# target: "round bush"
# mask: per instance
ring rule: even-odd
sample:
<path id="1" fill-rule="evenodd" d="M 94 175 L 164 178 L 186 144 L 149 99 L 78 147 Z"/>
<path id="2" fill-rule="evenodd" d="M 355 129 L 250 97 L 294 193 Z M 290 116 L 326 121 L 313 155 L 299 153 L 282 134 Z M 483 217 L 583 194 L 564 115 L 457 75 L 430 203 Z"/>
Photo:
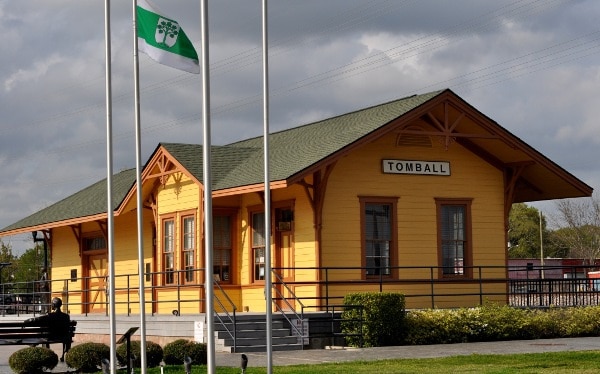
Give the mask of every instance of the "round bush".
<path id="1" fill-rule="evenodd" d="M 96 373 L 101 367 L 101 362 L 103 358 L 110 359 L 110 348 L 107 344 L 88 342 L 86 343 L 78 344 L 70 349 L 65 356 L 65 361 L 68 366 L 75 369 L 83 373 Z"/>
<path id="2" fill-rule="evenodd" d="M 56 353 L 49 349 L 41 347 L 28 347 L 14 352 L 9 358 L 9 365 L 15 373 L 24 374 L 34 374 L 43 373 L 47 370 L 51 370 L 55 368 L 58 363 L 58 357 Z"/>
<path id="3" fill-rule="evenodd" d="M 389 292 L 347 293 L 344 298 L 344 308 L 341 325 L 342 331 L 346 336 L 346 343 L 352 346 L 361 346 L 370 347 L 398 345 L 401 340 L 405 311 L 405 296 L 399 293 Z"/>
<path id="4" fill-rule="evenodd" d="M 159 365 L 163 358 L 163 350 L 160 345 L 151 341 L 146 341 L 146 363 L 147 367 L 155 367 Z M 131 352 L 133 359 L 133 366 L 138 368 L 141 367 L 140 346 L 141 345 L 139 341 L 131 341 Z M 125 343 L 118 346 L 117 353 L 116 351 L 118 363 L 123 366 L 127 366 L 127 344 Z"/>
<path id="5" fill-rule="evenodd" d="M 207 359 L 206 350 L 206 344 L 187 340 L 185 339 L 179 339 L 165 345 L 163 359 L 166 365 L 179 365 L 183 364 L 185 356 L 189 356 L 194 364 L 202 365 L 206 364 Z"/>

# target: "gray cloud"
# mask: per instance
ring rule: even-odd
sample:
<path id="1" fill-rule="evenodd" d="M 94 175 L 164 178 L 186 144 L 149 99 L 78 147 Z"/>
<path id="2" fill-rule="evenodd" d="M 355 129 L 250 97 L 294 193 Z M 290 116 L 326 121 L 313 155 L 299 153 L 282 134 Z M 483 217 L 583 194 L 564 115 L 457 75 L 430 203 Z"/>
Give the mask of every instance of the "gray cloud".
<path id="1" fill-rule="evenodd" d="M 360 0 L 296 1 L 269 1 L 269 24 L 271 107 L 271 129 L 276 131 L 400 97 L 450 87 L 472 105 L 595 188 L 600 182 L 600 171 L 595 162 L 600 135 L 596 112 L 600 83 L 599 55 L 600 51 L 600 3 L 593 0 L 569 1 L 564 0 L 440 1 Z M 7 225 L 106 176 L 104 57 L 104 4 L 100 1 L 56 0 L 0 1 L 0 33 L 3 37 L 3 52 L 0 56 L 0 164 L 3 177 L 0 183 L 4 198 L 0 207 L 0 227 Z M 240 0 L 209 1 L 212 125 L 214 145 L 262 134 L 261 39 L 261 1 Z M 140 54 L 143 159 L 161 142 L 202 142 L 200 77 L 159 65 Z M 131 1 L 111 1 L 114 158 L 114 171 L 134 166 L 133 89 Z M 200 1 L 153 0 L 164 12 L 178 20 L 199 51 L 200 47 Z M 18 238 L 13 244 L 23 246 Z"/>

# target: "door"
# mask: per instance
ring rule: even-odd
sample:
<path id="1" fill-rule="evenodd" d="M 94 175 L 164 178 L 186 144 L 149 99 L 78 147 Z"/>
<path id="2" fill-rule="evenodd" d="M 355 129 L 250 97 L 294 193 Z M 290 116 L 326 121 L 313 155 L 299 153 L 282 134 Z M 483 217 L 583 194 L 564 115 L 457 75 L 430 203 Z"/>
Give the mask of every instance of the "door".
<path id="1" fill-rule="evenodd" d="M 293 226 L 291 209 L 277 209 L 276 212 L 277 223 L 276 221 L 275 262 L 275 266 L 277 274 L 274 280 L 277 283 L 276 288 L 276 293 L 277 303 L 280 309 L 285 310 L 296 307 L 293 297 L 294 285 L 291 283 L 295 281 L 294 260 Z"/>
<path id="2" fill-rule="evenodd" d="M 88 261 L 88 276 L 85 280 L 85 289 L 86 289 L 84 310 L 88 313 L 105 313 L 107 304 L 108 278 L 108 265 L 107 254 L 87 255 Z"/>

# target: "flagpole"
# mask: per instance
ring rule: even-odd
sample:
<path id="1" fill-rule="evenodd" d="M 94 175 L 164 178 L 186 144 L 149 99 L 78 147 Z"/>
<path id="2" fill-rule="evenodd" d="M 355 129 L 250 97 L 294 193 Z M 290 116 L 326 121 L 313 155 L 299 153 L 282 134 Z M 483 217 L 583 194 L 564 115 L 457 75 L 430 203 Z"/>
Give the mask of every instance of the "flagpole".
<path id="1" fill-rule="evenodd" d="M 116 362 L 116 340 L 115 299 L 115 285 L 114 232 L 114 211 L 112 205 L 112 176 L 113 170 L 112 163 L 112 106 L 111 99 L 112 95 L 111 78 L 111 46 L 110 23 L 110 0 L 105 0 L 105 47 L 106 85 L 106 116 L 107 146 L 106 150 L 107 164 L 107 213 L 108 247 L 108 268 L 109 276 L 108 280 L 109 292 L 109 311 L 110 333 L 110 370 L 111 374 L 115 374 L 117 369 Z"/>
<path id="2" fill-rule="evenodd" d="M 268 70 L 268 33 L 267 10 L 267 0 L 262 0 L 262 31 L 263 53 L 263 108 L 264 130 L 264 190 L 265 218 L 265 287 L 266 309 L 266 330 L 267 374 L 272 374 L 273 357 L 272 356 L 272 285 L 271 242 L 271 220 L 269 156 L 269 93 Z"/>
<path id="3" fill-rule="evenodd" d="M 134 41 L 133 45 L 134 69 L 134 83 L 135 101 L 134 105 L 135 119 L 135 141 L 136 163 L 137 220 L 138 252 L 139 301 L 140 325 L 140 352 L 141 374 L 147 373 L 146 356 L 146 329 L 145 308 L 144 259 L 143 232 L 143 203 L 142 199 L 141 160 L 141 132 L 140 109 L 139 65 L 138 46 L 137 19 L 137 0 L 133 0 L 133 36 Z"/>
<path id="4" fill-rule="evenodd" d="M 205 310 L 207 330 L 207 373 L 215 374 L 215 348 L 214 321 L 213 262 L 213 255 L 212 192 L 211 163 L 211 142 L 210 119 L 210 93 L 209 70 L 208 0 L 201 0 L 201 57 L 202 91 L 203 99 L 202 103 L 203 109 L 203 173 L 204 195 L 204 216 L 205 258 Z"/>

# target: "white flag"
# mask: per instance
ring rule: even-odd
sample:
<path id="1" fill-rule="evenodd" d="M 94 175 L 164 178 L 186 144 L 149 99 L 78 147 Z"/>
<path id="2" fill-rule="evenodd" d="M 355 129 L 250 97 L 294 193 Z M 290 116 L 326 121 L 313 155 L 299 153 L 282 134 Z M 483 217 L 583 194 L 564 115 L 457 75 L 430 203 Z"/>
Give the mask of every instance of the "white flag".
<path id="1" fill-rule="evenodd" d="M 198 56 L 196 51 L 193 45 L 177 22 L 163 15 L 150 0 L 137 0 L 137 18 L 138 48 L 140 52 L 143 52 L 159 63 L 178 69 L 197 74 L 200 72 Z"/>

